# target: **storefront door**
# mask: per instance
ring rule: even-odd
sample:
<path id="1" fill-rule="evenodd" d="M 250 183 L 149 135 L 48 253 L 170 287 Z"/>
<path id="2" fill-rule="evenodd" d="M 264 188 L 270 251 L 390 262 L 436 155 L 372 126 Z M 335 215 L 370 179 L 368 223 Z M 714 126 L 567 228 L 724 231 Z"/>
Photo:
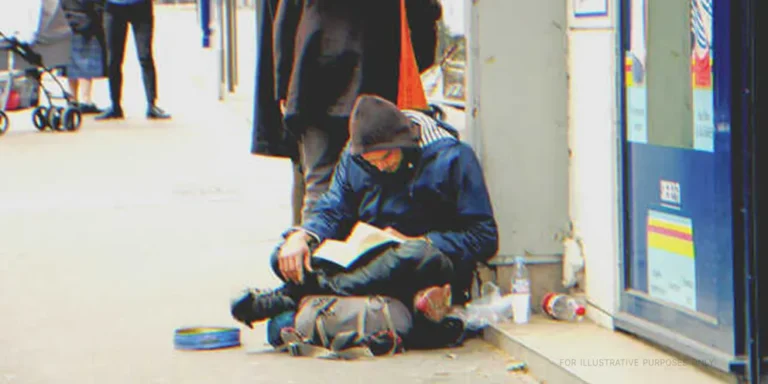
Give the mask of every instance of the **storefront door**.
<path id="1" fill-rule="evenodd" d="M 671 347 L 723 370 L 731 370 L 732 358 L 740 341 L 736 340 L 734 300 L 735 285 L 734 272 L 734 256 L 731 125 L 730 15 L 729 0 L 624 0 L 622 18 L 624 62 L 624 205 L 625 245 L 624 278 L 620 312 L 616 320 L 617 326 Z"/>

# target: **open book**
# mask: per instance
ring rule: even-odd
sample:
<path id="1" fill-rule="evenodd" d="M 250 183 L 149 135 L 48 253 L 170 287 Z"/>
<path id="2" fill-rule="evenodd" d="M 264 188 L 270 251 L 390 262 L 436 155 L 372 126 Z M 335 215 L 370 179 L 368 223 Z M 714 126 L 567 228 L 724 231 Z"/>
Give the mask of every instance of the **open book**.
<path id="1" fill-rule="evenodd" d="M 354 227 L 345 241 L 329 239 L 325 240 L 313 253 L 313 257 L 327 260 L 335 263 L 347 268 L 361 255 L 373 248 L 389 243 L 403 243 L 402 239 L 379 228 L 363 222 L 358 222 Z"/>

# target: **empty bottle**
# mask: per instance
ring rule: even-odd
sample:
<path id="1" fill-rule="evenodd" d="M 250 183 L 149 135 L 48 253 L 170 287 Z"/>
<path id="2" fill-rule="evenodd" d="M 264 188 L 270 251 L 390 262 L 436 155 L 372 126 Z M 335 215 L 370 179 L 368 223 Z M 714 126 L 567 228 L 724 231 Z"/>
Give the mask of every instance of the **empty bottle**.
<path id="1" fill-rule="evenodd" d="M 548 293 L 544 298 L 542 302 L 542 308 L 544 312 L 554 319 L 568 321 L 581 321 L 585 315 L 586 309 L 584 305 L 578 300 L 566 294 L 554 293 Z"/>
<path id="2" fill-rule="evenodd" d="M 498 304 L 502 297 L 499 288 L 491 282 L 485 282 L 481 288 L 481 297 L 475 299 L 465 305 L 466 325 L 467 330 L 474 331 L 480 330 L 492 324 L 498 323 L 501 319 L 498 308 Z"/>
<path id="3" fill-rule="evenodd" d="M 523 258 L 518 256 L 515 261 L 511 282 L 511 296 L 513 319 L 516 324 L 524 324 L 529 322 L 530 314 L 530 277 Z"/>

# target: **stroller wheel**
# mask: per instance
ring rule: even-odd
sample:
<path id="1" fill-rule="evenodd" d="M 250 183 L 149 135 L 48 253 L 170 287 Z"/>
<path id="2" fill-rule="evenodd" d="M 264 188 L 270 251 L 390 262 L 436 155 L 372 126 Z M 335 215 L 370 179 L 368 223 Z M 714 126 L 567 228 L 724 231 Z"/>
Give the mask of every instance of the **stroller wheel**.
<path id="1" fill-rule="evenodd" d="M 2 111 L 0 111 L 0 135 L 2 135 L 7 131 L 9 124 L 9 120 L 6 114 Z"/>
<path id="2" fill-rule="evenodd" d="M 46 117 L 51 128 L 56 131 L 64 131 L 62 117 L 63 111 L 63 107 L 52 107 L 48 109 Z"/>
<path id="3" fill-rule="evenodd" d="M 68 108 L 64 110 L 62 118 L 63 125 L 63 129 L 67 131 L 74 131 L 78 130 L 81 125 L 82 117 L 81 113 L 78 109 L 72 108 Z"/>
<path id="4" fill-rule="evenodd" d="M 35 128 L 41 131 L 45 130 L 48 125 L 47 115 L 48 111 L 45 106 L 39 106 L 34 109 L 32 116 L 32 121 Z"/>

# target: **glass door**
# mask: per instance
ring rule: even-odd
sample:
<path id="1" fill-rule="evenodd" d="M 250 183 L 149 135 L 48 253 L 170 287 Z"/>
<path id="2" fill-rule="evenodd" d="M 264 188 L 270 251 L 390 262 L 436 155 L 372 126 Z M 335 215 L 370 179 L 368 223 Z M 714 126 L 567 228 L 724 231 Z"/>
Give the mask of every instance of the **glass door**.
<path id="1" fill-rule="evenodd" d="M 730 92 L 730 13 L 728 0 L 624 0 L 622 23 L 624 63 L 624 145 L 625 235 L 624 286 L 621 296 L 621 312 L 617 317 L 617 326 L 645 336 L 677 349 L 688 348 L 702 359 L 715 353 L 732 357 L 737 345 L 734 334 L 734 249 L 733 245 Z M 706 349 L 713 353 L 701 353 Z"/>

